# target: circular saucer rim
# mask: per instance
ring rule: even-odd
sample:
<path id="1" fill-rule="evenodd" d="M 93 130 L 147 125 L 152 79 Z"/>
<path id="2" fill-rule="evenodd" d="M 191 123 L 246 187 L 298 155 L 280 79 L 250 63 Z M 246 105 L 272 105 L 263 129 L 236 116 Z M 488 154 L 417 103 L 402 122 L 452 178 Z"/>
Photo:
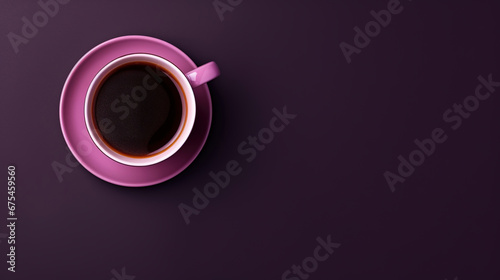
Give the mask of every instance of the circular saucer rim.
<path id="1" fill-rule="evenodd" d="M 67 127 L 72 124 L 81 129 L 81 124 L 84 123 L 83 104 L 81 104 L 82 112 L 67 112 L 65 105 L 69 102 L 73 106 L 83 98 L 68 100 L 71 94 L 86 95 L 86 89 L 76 88 L 81 93 L 75 93 L 70 90 L 72 83 L 83 83 L 77 79 L 85 80 L 85 77 L 79 77 L 79 72 L 85 63 L 92 59 L 103 64 L 121 56 L 134 53 L 150 53 L 163 57 L 176 65 L 185 74 L 198 66 L 184 53 L 174 46 L 162 40 L 148 36 L 136 35 L 129 35 L 116 38 L 103 42 L 86 53 L 75 65 L 66 79 L 62 92 L 59 107 L 60 126 L 67 145 L 74 156 L 86 169 L 100 179 L 116 185 L 127 187 L 142 187 L 154 185 L 164 182 L 174 177 L 183 171 L 191 164 L 201 151 L 208 137 L 212 119 L 212 104 L 209 90 L 206 84 L 194 89 L 196 102 L 199 106 L 192 133 L 188 138 L 185 145 L 173 156 L 159 163 L 148 166 L 129 166 L 116 162 L 105 155 L 96 147 L 90 151 L 90 155 L 82 155 L 76 146 L 83 140 L 93 143 L 84 125 L 85 133 L 74 133 L 75 128 Z M 114 46 L 120 50 L 111 54 L 103 55 L 105 59 L 97 57 L 115 44 L 123 46 Z M 131 47 L 131 42 L 137 44 L 143 42 L 149 46 L 144 49 Z M 131 172 L 137 175 L 132 180 L 121 179 L 119 173 L 129 176 Z M 97 73 L 103 67 L 93 66 L 95 73 L 83 73 L 87 78 Z M 161 53 L 149 51 L 158 47 Z M 75 122 L 75 118 L 82 121 Z"/>

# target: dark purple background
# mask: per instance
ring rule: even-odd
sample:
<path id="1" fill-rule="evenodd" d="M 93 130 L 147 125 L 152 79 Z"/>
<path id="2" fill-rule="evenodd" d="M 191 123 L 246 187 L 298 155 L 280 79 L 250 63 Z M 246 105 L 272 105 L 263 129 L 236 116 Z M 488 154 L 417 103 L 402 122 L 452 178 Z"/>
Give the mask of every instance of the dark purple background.
<path id="1" fill-rule="evenodd" d="M 35 1 L 2 0 L 0 4 L 0 77 L 2 134 L 1 169 L 15 163 L 17 170 L 17 273 L 7 273 L 5 239 L 0 239 L 0 279 L 112 279 L 111 270 L 123 268 L 137 280 L 156 279 L 280 279 L 283 272 L 312 254 L 318 236 L 343 244 L 309 279 L 382 279 L 386 280 L 499 279 L 500 273 L 499 182 L 499 97 L 497 92 L 454 132 L 442 119 L 443 112 L 474 92 L 479 74 L 500 80 L 500 53 L 498 1 L 402 1 L 404 12 L 393 17 L 391 23 L 348 65 L 338 46 L 343 41 L 352 44 L 355 26 L 363 27 L 372 18 L 368 12 L 385 8 L 389 0 L 367 1 L 244 1 L 220 21 L 210 0 L 140 1 L 71 1 L 15 55 L 6 36 L 9 32 L 21 33 L 21 16 L 31 16 L 40 9 Z M 64 163 L 68 151 L 59 126 L 58 107 L 62 86 L 73 65 L 89 50 L 107 39 L 130 34 L 151 35 L 176 45 L 200 64 L 213 60 L 219 64 L 223 76 L 210 83 L 214 107 L 213 127 L 205 148 L 190 167 L 174 179 L 150 188 L 123 188 L 104 182 L 79 166 L 60 183 L 50 165 L 55 161 Z M 415 147 L 412 140 L 427 138 L 435 127 L 442 127 L 450 138 L 392 194 L 382 174 L 386 169 L 395 173 L 400 153 L 406 157 Z M 207 173 L 220 170 L 233 158 L 239 161 L 244 169 L 187 227 L 177 207 L 181 203 L 191 203 L 193 187 L 201 188 L 211 180 Z M 249 164 L 237 151 L 238 144 L 268 125 L 273 109 L 285 106 L 299 116 Z M 0 184 L 0 233 L 6 233 L 6 177 Z"/>

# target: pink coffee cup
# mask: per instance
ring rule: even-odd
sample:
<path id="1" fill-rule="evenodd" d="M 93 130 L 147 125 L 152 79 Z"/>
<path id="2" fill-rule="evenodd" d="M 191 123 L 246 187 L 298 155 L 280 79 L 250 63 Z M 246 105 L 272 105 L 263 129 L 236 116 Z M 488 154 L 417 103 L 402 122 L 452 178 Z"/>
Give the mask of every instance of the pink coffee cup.
<path id="1" fill-rule="evenodd" d="M 185 74 L 176 66 L 171 62 L 164 58 L 151 54 L 139 53 L 122 56 L 112 61 L 102 68 L 93 79 L 87 91 L 84 104 L 85 124 L 93 142 L 98 147 L 100 151 L 113 160 L 122 164 L 130 166 L 148 166 L 156 164 L 167 159 L 176 153 L 185 143 L 192 131 L 196 114 L 196 101 L 193 89 L 212 80 L 220 75 L 219 69 L 215 62 L 210 62 L 195 69 Z M 118 152 L 105 141 L 99 131 L 95 124 L 93 113 L 93 107 L 98 88 L 102 81 L 114 70 L 124 65 L 132 63 L 142 63 L 156 64 L 162 68 L 175 84 L 180 93 L 182 104 L 182 115 L 180 124 L 175 134 L 165 145 L 149 154 L 142 157 L 136 157 Z"/>

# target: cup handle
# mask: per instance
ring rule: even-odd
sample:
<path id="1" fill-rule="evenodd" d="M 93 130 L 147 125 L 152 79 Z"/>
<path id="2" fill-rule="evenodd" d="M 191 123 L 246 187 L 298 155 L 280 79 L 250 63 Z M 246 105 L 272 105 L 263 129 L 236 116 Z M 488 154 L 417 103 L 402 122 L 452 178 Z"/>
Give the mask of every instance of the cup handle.
<path id="1" fill-rule="evenodd" d="M 214 79 L 220 75 L 220 71 L 216 63 L 212 61 L 197 68 L 187 73 L 186 76 L 189 82 L 193 88 L 197 87 L 210 81 Z"/>

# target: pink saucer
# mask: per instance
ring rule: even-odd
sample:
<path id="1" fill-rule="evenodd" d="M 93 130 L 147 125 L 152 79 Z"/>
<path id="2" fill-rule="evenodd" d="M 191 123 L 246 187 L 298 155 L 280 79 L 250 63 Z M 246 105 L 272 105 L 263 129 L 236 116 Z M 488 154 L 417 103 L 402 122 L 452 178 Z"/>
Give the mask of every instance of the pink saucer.
<path id="1" fill-rule="evenodd" d="M 206 84 L 194 88 L 197 110 L 194 126 L 191 134 L 184 145 L 171 157 L 157 164 L 144 167 L 137 167 L 124 165 L 109 158 L 96 147 L 87 131 L 84 118 L 84 103 L 87 90 L 94 76 L 109 62 L 124 55 L 136 53 L 149 53 L 165 58 L 174 64 L 185 74 L 198 66 L 184 53 L 172 45 L 156 38 L 141 36 L 124 36 L 107 41 L 97 46 L 82 57 L 72 70 L 67 79 L 63 89 L 60 104 L 60 119 L 63 135 L 71 151 L 78 161 L 89 171 L 96 176 L 108 182 L 118 185 L 132 187 L 139 187 L 153 185 L 166 181 L 180 173 L 191 164 L 201 150 L 207 138 L 210 128 L 212 116 L 212 105 L 209 90 Z"/>

